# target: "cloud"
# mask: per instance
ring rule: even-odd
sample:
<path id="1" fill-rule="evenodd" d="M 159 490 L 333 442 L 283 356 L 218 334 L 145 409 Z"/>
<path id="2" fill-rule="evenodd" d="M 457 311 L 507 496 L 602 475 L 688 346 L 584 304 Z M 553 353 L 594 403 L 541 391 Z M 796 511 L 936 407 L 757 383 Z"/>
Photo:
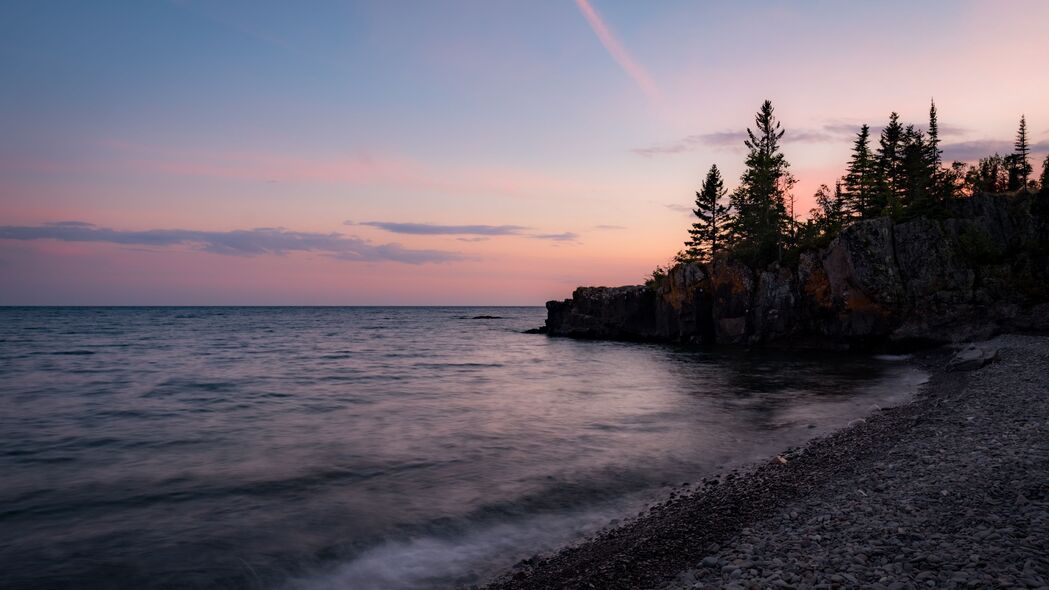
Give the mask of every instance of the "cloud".
<path id="1" fill-rule="evenodd" d="M 669 143 L 642 148 L 636 148 L 630 151 L 645 157 L 673 154 L 693 151 L 701 146 L 707 146 L 717 148 L 743 148 L 744 141 L 749 137 L 745 131 L 723 131 L 690 135 Z M 821 130 L 804 129 L 788 130 L 783 137 L 784 143 L 819 143 L 841 140 L 832 134 Z"/>
<path id="2" fill-rule="evenodd" d="M 1003 140 L 972 140 L 962 142 L 950 143 L 941 145 L 944 160 L 954 160 L 966 162 L 974 161 L 997 153 L 1004 156 L 1013 153 L 1014 149 L 1013 141 Z M 1031 151 L 1035 153 L 1049 152 L 1049 141 L 1036 142 L 1030 146 Z"/>
<path id="3" fill-rule="evenodd" d="M 616 225 L 600 224 L 602 225 L 597 225 L 593 226 L 593 229 L 598 230 L 623 230 L 628 229 L 626 226 Z"/>
<path id="4" fill-rule="evenodd" d="M 362 225 L 374 227 L 393 233 L 416 235 L 472 235 L 491 236 L 520 235 L 527 227 L 512 225 L 446 225 L 422 223 L 409 223 L 374 221 L 358 223 Z M 349 226 L 354 224 L 350 222 L 345 223 Z"/>
<path id="5" fill-rule="evenodd" d="M 482 238 L 456 238 L 462 241 L 479 241 L 495 236 L 519 236 L 534 239 L 557 241 L 573 241 L 579 238 L 578 234 L 572 232 L 550 233 L 529 233 L 530 228 L 524 226 L 510 225 L 448 225 L 424 223 L 413 223 L 374 221 L 355 223 L 347 221 L 345 225 L 362 225 L 374 227 L 393 233 L 416 235 L 453 235 L 482 236 Z"/>
<path id="6" fill-rule="evenodd" d="M 187 246 L 215 254 L 240 256 L 283 255 L 292 252 L 318 252 L 341 260 L 358 261 L 391 261 L 414 264 L 460 260 L 464 258 L 460 253 L 446 251 L 408 249 L 396 243 L 376 244 L 364 239 L 335 233 L 296 232 L 280 228 L 261 228 L 227 231 L 207 231 L 176 229 L 159 229 L 132 231 L 103 228 L 82 222 L 60 222 L 36 226 L 0 226 L 0 239 L 21 240 L 56 240 L 70 242 L 98 242 L 126 245 L 160 247 Z"/>
<path id="7" fill-rule="evenodd" d="M 693 151 L 702 146 L 718 148 L 743 148 L 744 142 L 748 137 L 745 130 L 739 131 L 722 131 L 689 135 L 675 141 L 659 145 L 632 149 L 634 153 L 646 157 L 675 154 Z M 783 143 L 830 143 L 851 140 L 859 131 L 862 124 L 839 121 L 833 121 L 816 128 L 788 128 L 783 138 Z M 959 136 L 968 133 L 965 128 L 950 125 L 940 124 L 939 128 L 941 137 Z M 873 143 L 881 132 L 882 126 L 872 126 L 870 132 Z"/>
<path id="8" fill-rule="evenodd" d="M 692 209 L 687 206 L 675 203 L 668 204 L 664 204 L 665 207 L 673 211 L 680 213 L 688 214 L 692 214 Z"/>
<path id="9" fill-rule="evenodd" d="M 692 151 L 703 145 L 722 147 L 730 145 L 741 145 L 746 137 L 746 132 L 724 132 L 690 135 L 670 143 L 642 148 L 636 148 L 630 151 L 642 156 L 649 157 L 660 155 L 666 155 Z"/>
<path id="10" fill-rule="evenodd" d="M 835 121 L 824 125 L 822 129 L 830 134 L 854 138 L 859 131 L 863 123 L 857 122 Z M 939 123 L 938 128 L 940 137 L 954 137 L 963 136 L 969 133 L 969 129 L 959 126 L 943 123 Z M 870 129 L 870 135 L 872 139 L 879 136 L 884 127 L 883 125 L 869 125 Z M 924 128 L 925 122 L 915 125 Z M 904 122 L 900 122 L 905 126 L 911 123 Z"/>
<path id="11" fill-rule="evenodd" d="M 602 44 L 614 60 L 634 81 L 646 96 L 653 100 L 658 101 L 660 97 L 660 92 L 648 73 L 623 46 L 608 27 L 598 12 L 593 7 L 588 0 L 576 0 L 576 5 Z"/>
<path id="12" fill-rule="evenodd" d="M 564 232 L 560 233 L 534 234 L 526 236 L 533 239 L 557 241 L 573 241 L 577 240 L 579 236 L 573 232 Z"/>

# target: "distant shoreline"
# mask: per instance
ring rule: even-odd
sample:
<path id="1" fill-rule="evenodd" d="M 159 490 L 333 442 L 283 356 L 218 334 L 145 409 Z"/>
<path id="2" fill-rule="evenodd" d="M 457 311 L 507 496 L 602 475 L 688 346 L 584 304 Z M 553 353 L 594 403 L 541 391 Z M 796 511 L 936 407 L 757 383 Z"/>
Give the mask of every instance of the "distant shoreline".
<path id="1" fill-rule="evenodd" d="M 932 374 L 912 401 L 896 407 L 883 409 L 839 431 L 745 469 L 731 471 L 681 489 L 626 523 L 552 555 L 522 562 L 486 587 L 492 590 L 552 588 L 655 588 L 674 582 L 682 588 L 751 587 L 807 587 L 823 582 L 834 588 L 852 584 L 921 584 L 928 580 L 943 588 L 955 576 L 979 584 L 1009 580 L 1017 584 L 1048 579 L 1045 559 L 1024 548 L 1017 526 L 1001 528 L 1016 531 L 1016 538 L 997 538 L 996 545 L 1016 558 L 968 569 L 961 563 L 988 550 L 963 546 L 939 556 L 924 546 L 934 531 L 949 536 L 965 515 L 975 528 L 982 514 L 1001 509 L 986 494 L 1000 493 L 1008 502 L 1006 520 L 1014 498 L 1038 495 L 1024 485 L 1041 482 L 1041 506 L 1048 509 L 1044 484 L 1049 467 L 1043 455 L 1038 471 L 1025 464 L 1008 466 L 1010 474 L 1027 480 L 996 481 L 990 475 L 1006 476 L 999 457 L 1025 462 L 1047 450 L 1049 407 L 1049 336 L 1004 335 L 989 342 L 1001 349 L 1002 359 L 975 372 L 947 372 L 944 367 L 953 350 L 942 348 L 919 354 L 914 361 Z M 1049 510 L 1040 510 L 1038 520 L 1021 514 L 1035 526 L 1049 527 Z M 994 488 L 973 498 L 965 497 L 969 485 Z M 959 532 L 979 548 L 980 529 Z M 893 521 L 900 526 L 890 532 L 866 533 Z M 1025 438 L 1001 441 L 1003 433 L 1025 432 Z M 850 553 L 862 553 L 862 564 L 848 564 Z M 859 552 L 857 536 L 876 548 Z M 974 445 L 971 455 L 957 456 L 965 445 Z M 1030 440 L 1042 440 L 1041 450 L 1028 448 Z M 914 563 L 913 555 L 926 556 L 930 562 Z M 889 563 L 874 568 L 876 559 Z"/>

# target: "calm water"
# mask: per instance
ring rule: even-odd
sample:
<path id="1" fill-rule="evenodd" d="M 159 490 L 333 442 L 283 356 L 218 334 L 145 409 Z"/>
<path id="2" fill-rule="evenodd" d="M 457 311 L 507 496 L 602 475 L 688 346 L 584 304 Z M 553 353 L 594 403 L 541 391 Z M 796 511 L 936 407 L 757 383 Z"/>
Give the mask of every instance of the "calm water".
<path id="1" fill-rule="evenodd" d="M 753 460 L 844 424 L 872 408 L 905 400 L 923 376 L 893 359 L 722 353 L 667 346 L 573 341 L 519 333 L 543 322 L 541 308 L 0 308 L 0 588 L 143 588 L 154 587 L 295 588 L 428 588 L 481 582 L 494 571 L 623 518 L 653 495 L 727 465 Z"/>

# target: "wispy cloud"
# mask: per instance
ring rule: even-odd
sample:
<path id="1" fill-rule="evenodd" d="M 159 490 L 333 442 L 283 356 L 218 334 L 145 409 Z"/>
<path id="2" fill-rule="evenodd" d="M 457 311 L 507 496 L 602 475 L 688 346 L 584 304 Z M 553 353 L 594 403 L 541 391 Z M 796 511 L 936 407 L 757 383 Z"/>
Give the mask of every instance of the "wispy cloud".
<path id="1" fill-rule="evenodd" d="M 694 151 L 702 146 L 706 146 L 721 149 L 743 149 L 743 142 L 748 138 L 745 130 L 739 131 L 722 131 L 689 135 L 675 141 L 631 150 L 636 154 L 646 157 L 675 154 Z M 783 139 L 783 143 L 830 143 L 851 140 L 859 131 L 862 124 L 839 121 L 834 121 L 815 128 L 805 128 L 787 129 Z M 961 127 L 941 124 L 939 128 L 941 137 L 963 136 L 968 131 Z M 882 128 L 874 125 L 871 129 L 872 142 L 875 141 Z"/>
<path id="2" fill-rule="evenodd" d="M 596 230 L 624 230 L 628 228 L 626 226 L 606 224 L 594 225 L 593 228 Z"/>
<path id="3" fill-rule="evenodd" d="M 362 225 L 374 227 L 393 233 L 416 235 L 471 235 L 490 236 L 521 235 L 527 228 L 522 226 L 512 225 L 446 225 L 422 223 L 410 223 L 375 221 L 361 222 L 357 225 Z M 347 225 L 353 225 L 353 222 L 346 222 Z"/>
<path id="4" fill-rule="evenodd" d="M 646 157 L 675 154 L 693 151 L 702 146 L 707 146 L 720 149 L 742 149 L 747 136 L 746 130 L 740 131 L 722 131 L 700 134 L 693 134 L 672 142 L 630 150 L 637 154 Z M 836 137 L 831 133 L 817 129 L 798 129 L 793 131 L 788 130 L 783 139 L 784 143 L 819 143 L 833 141 L 840 141 L 841 137 Z"/>
<path id="5" fill-rule="evenodd" d="M 483 238 L 458 238 L 462 241 L 480 241 L 485 238 L 497 236 L 518 236 L 533 239 L 557 241 L 576 241 L 580 236 L 573 232 L 549 233 L 534 233 L 530 227 L 511 225 L 447 225 L 439 224 L 374 221 L 355 223 L 347 220 L 346 225 L 361 225 L 375 227 L 393 233 L 415 235 L 440 235 L 483 236 Z"/>
<path id="6" fill-rule="evenodd" d="M 942 144 L 943 158 L 947 160 L 953 160 L 969 162 L 995 154 L 1005 155 L 1013 153 L 1014 149 L 1013 141 L 1001 140 L 974 140 L 970 141 Z M 1031 152 L 1042 153 L 1049 152 L 1049 141 L 1042 141 L 1030 145 Z"/>
<path id="7" fill-rule="evenodd" d="M 562 232 L 560 233 L 532 234 L 527 237 L 534 239 L 556 241 L 575 241 L 579 238 L 578 234 L 571 232 Z"/>
<path id="8" fill-rule="evenodd" d="M 0 239 L 21 240 L 56 240 L 68 242 L 98 242 L 125 245 L 161 247 L 185 246 L 216 254 L 244 256 L 269 255 L 282 255 L 292 252 L 314 252 L 349 261 L 390 261 L 413 264 L 454 261 L 465 258 L 461 253 L 447 251 L 410 249 L 396 243 L 376 244 L 361 238 L 334 233 L 294 232 L 281 228 L 261 228 L 227 231 L 208 231 L 177 229 L 157 229 L 132 231 L 98 227 L 84 222 L 59 222 L 35 226 L 0 226 Z"/>
<path id="9" fill-rule="evenodd" d="M 575 0 L 578 8 L 602 44 L 620 67 L 631 77 L 646 96 L 653 100 L 659 101 L 660 92 L 648 73 L 623 46 L 588 0 Z"/>

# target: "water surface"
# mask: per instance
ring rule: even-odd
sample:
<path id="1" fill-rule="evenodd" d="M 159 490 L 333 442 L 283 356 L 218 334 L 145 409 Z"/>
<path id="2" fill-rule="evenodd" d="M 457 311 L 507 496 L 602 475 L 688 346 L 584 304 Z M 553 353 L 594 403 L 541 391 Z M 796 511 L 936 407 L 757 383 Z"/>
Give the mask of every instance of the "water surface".
<path id="1" fill-rule="evenodd" d="M 518 560 L 577 538 L 634 511 L 646 500 L 729 465 L 756 460 L 908 396 L 922 377 L 915 369 L 892 360 L 810 354 L 717 352 L 685 347 L 574 341 L 519 333 L 543 322 L 542 308 L 0 308 L 0 587 L 156 588 L 166 587 L 394 589 L 474 584 Z"/>

